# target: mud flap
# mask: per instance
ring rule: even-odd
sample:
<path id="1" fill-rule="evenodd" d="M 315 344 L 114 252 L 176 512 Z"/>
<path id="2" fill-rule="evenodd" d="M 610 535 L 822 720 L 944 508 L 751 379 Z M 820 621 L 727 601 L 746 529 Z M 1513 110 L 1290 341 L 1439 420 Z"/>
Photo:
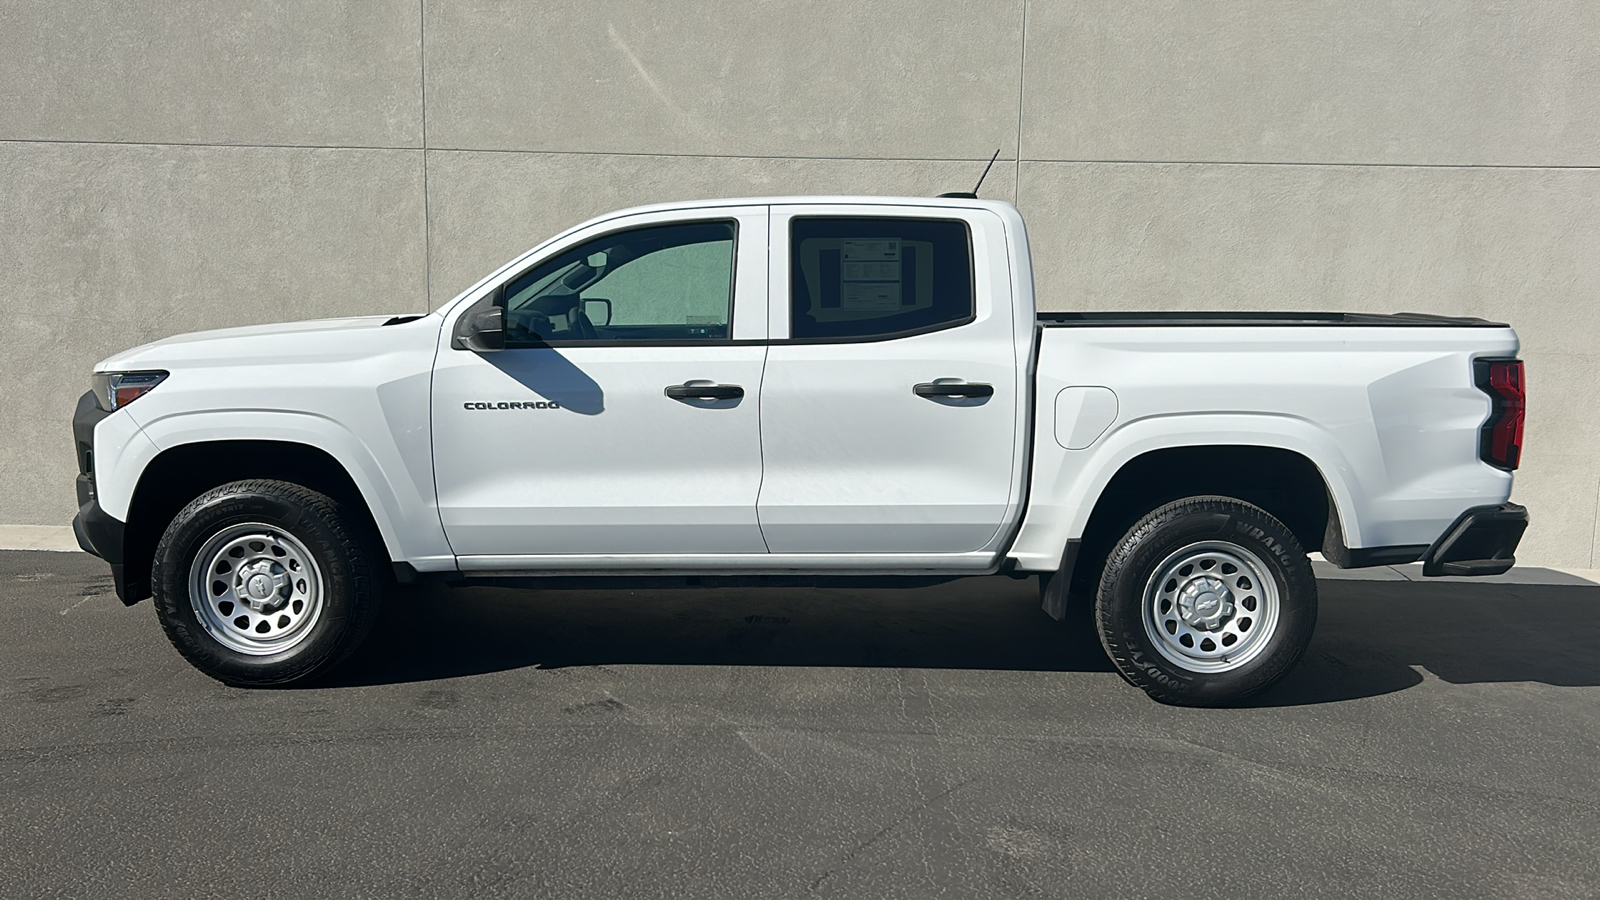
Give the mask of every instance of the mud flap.
<path id="1" fill-rule="evenodd" d="M 1077 557 L 1081 546 L 1081 541 L 1073 540 L 1067 542 L 1062 559 L 1061 567 L 1057 572 L 1040 574 L 1041 608 L 1052 618 L 1059 621 L 1065 618 L 1067 598 Z"/>

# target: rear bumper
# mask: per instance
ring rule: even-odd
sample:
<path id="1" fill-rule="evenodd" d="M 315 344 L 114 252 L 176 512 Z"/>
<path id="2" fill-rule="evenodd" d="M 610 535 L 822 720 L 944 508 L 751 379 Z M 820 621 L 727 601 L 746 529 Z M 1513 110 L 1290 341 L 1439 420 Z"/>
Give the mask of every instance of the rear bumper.
<path id="1" fill-rule="evenodd" d="M 1527 508 L 1513 503 L 1467 509 L 1429 548 L 1422 558 L 1424 576 L 1478 576 L 1503 574 L 1515 564 L 1514 553 L 1529 522 Z"/>

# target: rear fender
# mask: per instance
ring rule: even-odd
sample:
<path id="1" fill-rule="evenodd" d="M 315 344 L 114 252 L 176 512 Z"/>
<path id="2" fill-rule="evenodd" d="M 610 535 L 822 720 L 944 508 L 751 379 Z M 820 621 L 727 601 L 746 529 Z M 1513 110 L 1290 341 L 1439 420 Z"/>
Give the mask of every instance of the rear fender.
<path id="1" fill-rule="evenodd" d="M 1224 446 L 1264 447 L 1292 451 L 1310 460 L 1320 472 L 1326 484 L 1347 546 L 1363 546 L 1357 526 L 1354 467 L 1341 450 L 1333 436 L 1309 421 L 1286 415 L 1255 413 L 1200 413 L 1151 417 L 1130 422 L 1112 431 L 1086 450 L 1064 450 L 1050 434 L 1036 440 L 1029 503 L 1018 537 L 1008 555 L 1020 570 L 1048 572 L 1058 570 L 1067 543 L 1081 538 L 1096 504 L 1115 474 L 1131 461 L 1151 451 L 1183 447 Z"/>

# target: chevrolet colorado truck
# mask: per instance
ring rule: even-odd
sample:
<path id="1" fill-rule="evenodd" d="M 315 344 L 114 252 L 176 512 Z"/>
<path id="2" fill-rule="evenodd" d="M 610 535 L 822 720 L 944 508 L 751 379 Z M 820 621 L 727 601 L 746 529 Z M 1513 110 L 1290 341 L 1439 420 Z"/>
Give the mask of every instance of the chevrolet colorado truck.
<path id="1" fill-rule="evenodd" d="M 620 211 L 574 227 L 514 259 L 431 314 L 338 319 L 180 334 L 101 361 L 75 415 L 79 543 L 109 563 L 125 604 L 150 597 L 170 642 L 198 669 L 230 685 L 274 685 L 310 678 L 339 663 L 367 634 L 386 588 L 423 579 L 516 579 L 518 584 L 716 583 L 903 584 L 972 576 L 1038 577 L 1046 613 L 1085 608 L 1120 675 L 1164 703 L 1227 705 L 1273 684 L 1298 662 L 1313 633 L 1318 595 L 1308 552 L 1346 568 L 1422 561 L 1425 575 L 1492 575 L 1510 568 L 1528 513 L 1508 500 L 1523 436 L 1523 370 L 1513 329 L 1480 319 L 1336 313 L 1037 313 L 1027 234 L 1020 213 L 1004 202 L 952 198 L 769 198 L 680 203 Z"/>

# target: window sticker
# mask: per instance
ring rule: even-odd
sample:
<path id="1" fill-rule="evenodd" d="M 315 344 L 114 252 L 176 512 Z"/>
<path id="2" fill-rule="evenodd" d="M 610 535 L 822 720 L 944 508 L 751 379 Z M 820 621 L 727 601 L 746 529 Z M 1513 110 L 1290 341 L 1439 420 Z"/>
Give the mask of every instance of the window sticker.
<path id="1" fill-rule="evenodd" d="M 841 239 L 840 294 L 840 308 L 856 310 L 897 310 L 901 303 L 901 241 L 897 238 L 887 239 Z"/>

